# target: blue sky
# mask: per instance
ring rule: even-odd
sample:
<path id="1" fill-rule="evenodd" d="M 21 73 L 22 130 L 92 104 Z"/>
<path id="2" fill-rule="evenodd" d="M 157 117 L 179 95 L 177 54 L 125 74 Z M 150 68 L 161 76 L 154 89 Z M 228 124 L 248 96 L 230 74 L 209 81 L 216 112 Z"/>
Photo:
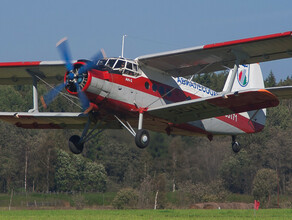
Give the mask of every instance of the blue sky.
<path id="1" fill-rule="evenodd" d="M 206 44 L 239 39 L 288 31 L 292 31 L 292 1 L 288 0 L 222 0 L 218 1 L 204 0 L 176 0 L 126 0 L 122 1 L 74 0 L 67 1 L 63 0 L 2 0 L 0 11 L 0 62 L 15 61 L 60 60 L 59 55 L 55 47 L 56 43 L 66 35 L 69 40 L 73 59 L 90 58 L 99 48 L 104 48 L 108 56 L 121 56 L 122 35 L 127 34 L 125 45 L 125 57 L 132 58 L 142 55 L 176 49 L 198 46 Z M 292 75 L 291 59 L 262 63 L 262 69 L 265 77 L 272 69 L 278 80 Z"/>

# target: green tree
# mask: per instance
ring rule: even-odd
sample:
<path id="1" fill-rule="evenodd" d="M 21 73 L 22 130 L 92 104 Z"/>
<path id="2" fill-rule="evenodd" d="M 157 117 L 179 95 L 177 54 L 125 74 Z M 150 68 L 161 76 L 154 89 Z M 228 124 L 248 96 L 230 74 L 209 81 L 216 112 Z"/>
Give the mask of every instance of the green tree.
<path id="1" fill-rule="evenodd" d="M 129 188 L 124 188 L 126 189 L 121 189 L 117 194 L 113 201 L 113 204 L 114 208 L 119 209 L 123 209 L 136 208 L 138 201 L 138 194 L 135 189 Z"/>
<path id="2" fill-rule="evenodd" d="M 106 175 L 104 167 L 101 164 L 99 165 L 94 162 L 90 162 L 79 156 L 67 153 L 61 150 L 59 150 L 57 154 L 56 171 L 55 175 L 56 185 L 58 191 L 90 191 L 101 192 L 105 191 L 106 187 Z"/>
<path id="3" fill-rule="evenodd" d="M 270 201 L 270 199 L 272 194 L 275 190 L 277 186 L 277 174 L 275 170 L 268 169 L 264 168 L 265 169 L 260 169 L 257 173 L 253 181 L 253 194 L 254 198 L 258 200 L 263 204 L 265 204 L 268 208 Z"/>
<path id="4" fill-rule="evenodd" d="M 207 184 L 205 183 L 199 182 L 201 183 L 194 184 L 190 182 L 183 183 L 181 189 L 178 191 L 180 195 L 181 201 L 182 202 L 186 205 L 191 205 L 195 203 L 208 202 L 223 202 L 226 198 L 229 193 L 228 192 L 224 187 L 223 182 L 221 179 L 216 179 Z"/>
<path id="5" fill-rule="evenodd" d="M 56 170 L 55 178 L 56 182 L 56 186 L 58 191 L 70 191 L 74 189 L 74 185 L 76 185 L 76 181 L 78 178 L 78 176 L 76 168 L 72 162 L 72 161 L 69 155 L 65 152 L 61 150 L 60 149 L 57 153 Z"/>
<path id="6" fill-rule="evenodd" d="M 192 80 L 202 85 L 212 89 L 215 91 L 222 91 L 228 74 L 228 71 L 223 71 L 219 73 L 211 73 L 195 75 L 194 79 Z"/>
<path id="7" fill-rule="evenodd" d="M 264 81 L 265 87 L 275 87 L 276 85 L 276 79 L 272 71 L 271 70 L 268 76 Z"/>
<path id="8" fill-rule="evenodd" d="M 238 154 L 231 156 L 224 160 L 224 161 L 220 170 L 220 175 L 226 188 L 227 189 L 232 192 L 237 193 L 247 193 L 251 192 L 251 186 L 254 174 L 255 174 L 255 167 L 254 167 L 250 158 L 248 154 L 245 150 L 241 150 Z"/>
<path id="9" fill-rule="evenodd" d="M 104 192 L 106 189 L 106 173 L 103 165 L 95 163 L 96 162 L 87 162 L 85 165 L 83 173 L 84 173 L 84 180 L 83 182 L 85 191 Z"/>

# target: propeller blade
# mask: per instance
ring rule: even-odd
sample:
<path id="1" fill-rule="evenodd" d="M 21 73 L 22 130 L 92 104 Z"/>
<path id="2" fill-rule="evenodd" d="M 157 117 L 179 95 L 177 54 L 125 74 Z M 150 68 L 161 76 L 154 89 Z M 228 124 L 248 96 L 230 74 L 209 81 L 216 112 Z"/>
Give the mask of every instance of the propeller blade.
<path id="1" fill-rule="evenodd" d="M 80 101 L 84 112 L 85 111 L 90 107 L 90 105 L 89 101 L 85 93 L 80 88 L 78 83 L 75 83 L 75 85 L 77 89 L 78 96 L 80 100 Z"/>
<path id="2" fill-rule="evenodd" d="M 69 50 L 69 47 L 67 42 L 67 38 L 66 37 L 62 39 L 56 44 L 56 46 L 59 50 L 60 54 L 62 58 L 65 63 L 66 68 L 69 72 L 73 70 L 73 66 L 71 62 L 72 58 L 71 60 L 71 54 Z"/>
<path id="3" fill-rule="evenodd" d="M 44 108 L 48 108 L 47 107 L 57 96 L 65 87 L 66 83 L 62 83 L 58 85 L 55 88 L 51 89 L 48 93 L 41 97 L 41 101 L 44 107 Z"/>
<path id="4" fill-rule="evenodd" d="M 92 69 L 97 63 L 99 60 L 104 58 L 105 57 L 105 53 L 103 49 L 102 48 L 99 52 L 94 55 L 91 59 L 92 62 L 88 62 L 86 65 L 82 66 L 81 67 L 78 72 L 78 74 L 81 74 Z"/>

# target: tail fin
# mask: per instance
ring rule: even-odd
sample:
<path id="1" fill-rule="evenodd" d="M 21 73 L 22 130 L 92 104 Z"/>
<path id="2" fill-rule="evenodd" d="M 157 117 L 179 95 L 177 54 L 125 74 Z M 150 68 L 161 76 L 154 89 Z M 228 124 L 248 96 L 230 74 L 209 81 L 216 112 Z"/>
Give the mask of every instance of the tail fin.
<path id="1" fill-rule="evenodd" d="M 253 88 L 260 88 L 258 89 L 264 88 L 264 83 L 261 69 L 259 64 L 257 63 L 255 64 L 243 65 L 239 65 L 238 71 L 235 78 L 231 91 L 236 91 L 248 89 Z M 223 89 L 223 92 L 226 91 L 230 80 L 231 75 L 231 71 L 233 71 L 233 69 L 231 69 Z"/>
<path id="2" fill-rule="evenodd" d="M 244 90 L 248 89 L 255 88 L 261 89 L 264 88 L 264 83 L 261 69 L 259 64 L 257 62 L 256 64 L 242 65 L 240 65 L 234 81 L 232 87 L 231 91 L 235 91 Z M 247 112 L 239 113 L 243 116 L 249 119 L 247 125 L 243 123 L 239 126 L 247 126 L 247 127 L 252 128 L 248 133 L 252 133 L 261 131 L 264 127 L 266 120 L 266 109 L 259 109 L 261 110 L 256 110 Z M 230 72 L 225 83 L 223 91 L 227 91 L 228 86 L 231 76 L 231 72 Z M 229 70 L 233 72 L 233 69 Z"/>

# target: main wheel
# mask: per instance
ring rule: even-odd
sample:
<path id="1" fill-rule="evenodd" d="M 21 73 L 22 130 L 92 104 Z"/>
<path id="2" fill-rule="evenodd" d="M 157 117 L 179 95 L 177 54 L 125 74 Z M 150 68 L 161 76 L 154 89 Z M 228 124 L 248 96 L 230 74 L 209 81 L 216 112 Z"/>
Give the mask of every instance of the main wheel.
<path id="1" fill-rule="evenodd" d="M 83 143 L 80 144 L 79 142 L 81 138 L 77 135 L 74 135 L 70 137 L 69 142 L 69 148 L 71 152 L 75 154 L 79 154 L 83 151 L 84 145 Z"/>
<path id="2" fill-rule="evenodd" d="M 138 130 L 135 137 L 135 142 L 138 147 L 142 149 L 147 147 L 150 141 L 150 139 L 149 132 L 147 130 L 141 129 L 142 130 Z"/>
<path id="3" fill-rule="evenodd" d="M 236 153 L 238 153 L 241 149 L 241 148 L 240 144 L 236 141 L 232 143 L 232 150 Z"/>

